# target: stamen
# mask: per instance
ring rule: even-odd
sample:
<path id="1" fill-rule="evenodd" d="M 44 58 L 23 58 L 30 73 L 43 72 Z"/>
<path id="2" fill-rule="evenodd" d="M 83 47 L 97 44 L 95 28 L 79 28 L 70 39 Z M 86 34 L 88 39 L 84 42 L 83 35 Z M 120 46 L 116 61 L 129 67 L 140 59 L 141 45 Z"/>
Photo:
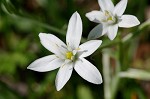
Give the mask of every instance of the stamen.
<path id="1" fill-rule="evenodd" d="M 73 53 L 70 51 L 66 53 L 66 58 L 70 60 L 71 60 L 73 56 Z"/>
<path id="2" fill-rule="evenodd" d="M 110 15 L 107 19 L 107 21 L 110 21 L 108 20 L 113 21 L 112 15 L 111 17 Z"/>
<path id="3" fill-rule="evenodd" d="M 112 24 L 116 22 L 116 18 L 112 15 L 112 13 L 106 10 L 104 11 L 105 17 L 106 18 L 102 21 L 109 24 Z"/>
<path id="4" fill-rule="evenodd" d="M 105 16 L 110 16 L 109 11 L 105 10 Z"/>

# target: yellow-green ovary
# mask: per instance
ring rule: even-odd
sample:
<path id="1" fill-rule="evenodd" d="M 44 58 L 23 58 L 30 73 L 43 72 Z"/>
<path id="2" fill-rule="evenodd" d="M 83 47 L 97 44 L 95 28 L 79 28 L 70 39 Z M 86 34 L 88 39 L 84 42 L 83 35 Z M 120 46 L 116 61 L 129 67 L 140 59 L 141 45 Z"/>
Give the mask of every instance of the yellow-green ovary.
<path id="1" fill-rule="evenodd" d="M 70 51 L 66 53 L 66 58 L 70 60 L 72 59 L 73 53 Z"/>

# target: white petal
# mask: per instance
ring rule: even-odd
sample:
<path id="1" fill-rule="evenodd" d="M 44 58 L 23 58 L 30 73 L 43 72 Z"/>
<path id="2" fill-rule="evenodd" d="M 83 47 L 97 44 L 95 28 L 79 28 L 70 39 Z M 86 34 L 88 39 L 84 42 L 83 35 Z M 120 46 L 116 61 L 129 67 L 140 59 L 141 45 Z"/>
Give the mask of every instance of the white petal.
<path id="1" fill-rule="evenodd" d="M 79 75 L 84 79 L 92 83 L 97 84 L 101 84 L 102 82 L 102 77 L 100 73 L 96 67 L 88 61 L 85 59 L 81 59 L 83 60 L 78 60 L 76 63 L 74 68 Z"/>
<path id="2" fill-rule="evenodd" d="M 100 11 L 92 11 L 88 13 L 86 13 L 86 17 L 91 21 L 98 23 L 102 22 L 100 21 L 104 19 L 105 19 L 105 15 Z"/>
<path id="3" fill-rule="evenodd" d="M 114 7 L 114 5 L 112 1 L 110 0 L 98 0 L 98 2 L 102 11 L 108 10 L 109 11 L 113 11 Z"/>
<path id="4" fill-rule="evenodd" d="M 116 37 L 118 30 L 118 24 L 110 26 L 109 25 L 108 32 L 109 33 L 107 33 L 110 40 L 112 40 Z"/>
<path id="5" fill-rule="evenodd" d="M 44 57 L 36 60 L 27 67 L 27 69 L 28 69 L 40 72 L 45 72 L 50 71 L 56 69 L 62 65 L 63 64 L 63 60 L 60 59 L 55 56 L 57 55 L 51 55 Z"/>
<path id="6" fill-rule="evenodd" d="M 108 27 L 105 25 L 100 24 L 98 25 L 91 30 L 88 36 L 88 40 L 94 39 L 98 38 L 102 36 L 108 31 Z"/>
<path id="7" fill-rule="evenodd" d="M 73 64 L 71 63 L 66 63 L 68 64 L 63 64 L 65 65 L 61 66 L 57 74 L 55 82 L 57 91 L 61 90 L 63 87 L 67 82 L 70 78 L 72 73 L 73 68 Z"/>
<path id="8" fill-rule="evenodd" d="M 86 57 L 90 55 L 97 50 L 100 45 L 101 45 L 102 41 L 103 40 L 91 40 L 87 42 L 82 44 L 82 45 L 79 46 L 79 48 L 80 50 L 78 51 L 83 51 L 83 54 L 79 57 Z"/>
<path id="9" fill-rule="evenodd" d="M 101 36 L 102 36 L 103 29 L 103 25 L 101 24 L 98 25 L 91 30 L 88 36 L 88 38 L 89 40 L 99 38 Z"/>
<path id="10" fill-rule="evenodd" d="M 124 12 L 127 6 L 127 0 L 122 0 L 115 6 L 114 13 L 115 14 L 119 16 L 121 16 Z"/>
<path id="11" fill-rule="evenodd" d="M 69 46 L 73 49 L 79 48 L 78 47 L 81 39 L 82 31 L 82 21 L 80 16 L 76 11 L 71 17 L 69 21 L 69 22 L 66 38 L 66 43 L 70 45 Z"/>
<path id="12" fill-rule="evenodd" d="M 108 32 L 108 25 L 103 24 L 103 27 L 102 36 Z"/>
<path id="13" fill-rule="evenodd" d="M 47 49 L 53 53 L 54 53 L 59 56 L 63 57 L 65 55 L 63 55 L 66 51 L 66 49 L 64 47 L 68 48 L 66 46 L 60 39 L 53 35 L 52 34 L 40 33 L 39 35 L 42 45 Z"/>
<path id="14" fill-rule="evenodd" d="M 125 28 L 133 27 L 140 24 L 139 20 L 134 16 L 132 15 L 124 15 L 121 17 L 121 21 L 119 23 L 119 27 L 127 27 Z"/>

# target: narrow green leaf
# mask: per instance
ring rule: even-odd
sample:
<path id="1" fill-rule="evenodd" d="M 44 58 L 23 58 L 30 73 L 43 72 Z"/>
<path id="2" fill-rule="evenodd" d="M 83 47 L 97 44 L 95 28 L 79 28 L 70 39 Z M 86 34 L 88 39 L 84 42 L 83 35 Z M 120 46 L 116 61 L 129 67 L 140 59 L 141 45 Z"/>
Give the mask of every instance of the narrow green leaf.
<path id="1" fill-rule="evenodd" d="M 120 77 L 125 78 L 130 78 L 142 80 L 150 80 L 150 72 L 149 72 L 142 70 L 134 69 L 130 69 L 124 72 L 120 72 L 119 75 Z"/>

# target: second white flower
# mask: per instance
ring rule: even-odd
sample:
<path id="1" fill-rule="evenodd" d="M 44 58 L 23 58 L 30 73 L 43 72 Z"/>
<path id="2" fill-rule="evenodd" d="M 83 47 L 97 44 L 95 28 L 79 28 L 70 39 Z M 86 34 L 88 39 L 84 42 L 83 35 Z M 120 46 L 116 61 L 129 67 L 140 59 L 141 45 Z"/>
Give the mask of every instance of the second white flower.
<path id="1" fill-rule="evenodd" d="M 127 28 L 135 26 L 140 24 L 139 20 L 134 16 L 132 15 L 122 15 L 124 12 L 126 8 L 127 4 L 127 0 L 121 0 L 114 8 L 114 5 L 111 0 L 98 0 L 99 6 L 100 4 L 101 11 L 92 11 L 86 14 L 86 17 L 91 21 L 98 23 L 101 23 L 95 27 L 89 34 L 88 38 L 91 39 L 100 38 L 98 37 L 105 35 L 103 34 L 107 34 L 110 40 L 112 40 L 116 37 L 118 29 L 118 27 L 123 27 Z"/>

